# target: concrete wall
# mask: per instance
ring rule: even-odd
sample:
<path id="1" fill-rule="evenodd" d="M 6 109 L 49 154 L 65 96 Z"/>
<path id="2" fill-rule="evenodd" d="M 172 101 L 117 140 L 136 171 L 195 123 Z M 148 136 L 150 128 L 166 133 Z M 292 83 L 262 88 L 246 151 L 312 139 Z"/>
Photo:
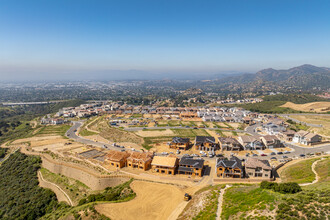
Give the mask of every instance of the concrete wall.
<path id="1" fill-rule="evenodd" d="M 42 167 L 43 167 L 54 173 L 61 174 L 74 179 L 78 180 L 94 190 L 101 190 L 105 188 L 111 186 L 111 187 L 125 182 L 129 180 L 128 176 L 124 177 L 118 176 L 106 176 L 96 175 L 91 172 L 88 172 L 88 171 L 77 166 L 75 166 L 71 164 L 61 162 L 57 162 L 45 157 L 42 157 Z"/>

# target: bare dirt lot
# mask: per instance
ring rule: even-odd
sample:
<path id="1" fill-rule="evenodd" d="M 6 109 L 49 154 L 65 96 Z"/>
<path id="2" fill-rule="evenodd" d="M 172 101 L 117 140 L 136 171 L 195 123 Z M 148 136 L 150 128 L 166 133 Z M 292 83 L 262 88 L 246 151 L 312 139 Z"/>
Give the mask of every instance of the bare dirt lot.
<path id="1" fill-rule="evenodd" d="M 175 186 L 164 184 L 155 183 L 139 181 L 134 181 L 131 185 L 132 188 L 137 195 L 136 198 L 128 202 L 121 203 L 105 204 L 100 204 L 95 206 L 96 210 L 100 213 L 106 215 L 112 219 L 121 220 L 139 219 L 150 220 L 154 220 L 158 219 L 160 220 L 167 219 L 171 214 L 178 204 L 182 203 L 184 191 Z"/>
<path id="2" fill-rule="evenodd" d="M 317 113 L 325 112 L 323 113 L 330 111 L 330 102 L 314 102 L 303 104 L 297 104 L 290 102 L 288 102 L 281 106 L 279 107 L 284 107 L 293 109 L 298 111 L 313 112 L 319 112 Z"/>
<path id="3" fill-rule="evenodd" d="M 141 130 L 136 132 L 134 132 L 138 135 L 142 137 L 149 137 L 166 136 L 173 136 L 174 134 L 172 130 L 168 129 L 165 130 Z"/>

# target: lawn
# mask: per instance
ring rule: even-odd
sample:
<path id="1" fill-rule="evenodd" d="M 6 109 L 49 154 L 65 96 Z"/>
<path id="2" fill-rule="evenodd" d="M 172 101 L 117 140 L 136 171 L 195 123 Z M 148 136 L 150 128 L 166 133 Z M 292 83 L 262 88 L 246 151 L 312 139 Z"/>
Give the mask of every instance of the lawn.
<path id="1" fill-rule="evenodd" d="M 311 182 L 316 179 L 315 178 L 315 174 L 312 172 L 312 168 L 311 167 L 313 163 L 314 162 L 320 158 L 312 158 L 314 159 L 303 160 L 294 164 L 288 166 L 284 168 L 280 174 L 280 176 L 283 182 L 288 182 L 307 183 Z"/>

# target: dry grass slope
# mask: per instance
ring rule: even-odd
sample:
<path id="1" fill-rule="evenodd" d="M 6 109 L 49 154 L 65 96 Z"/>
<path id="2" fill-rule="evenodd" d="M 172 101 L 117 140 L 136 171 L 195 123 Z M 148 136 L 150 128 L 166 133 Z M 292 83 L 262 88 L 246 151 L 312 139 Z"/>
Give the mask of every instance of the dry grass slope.
<path id="1" fill-rule="evenodd" d="M 330 111 L 330 102 L 314 102 L 303 104 L 297 104 L 290 102 L 288 102 L 283 105 L 279 107 L 284 107 L 293 109 L 298 111 L 311 112 L 325 113 L 329 111 Z"/>

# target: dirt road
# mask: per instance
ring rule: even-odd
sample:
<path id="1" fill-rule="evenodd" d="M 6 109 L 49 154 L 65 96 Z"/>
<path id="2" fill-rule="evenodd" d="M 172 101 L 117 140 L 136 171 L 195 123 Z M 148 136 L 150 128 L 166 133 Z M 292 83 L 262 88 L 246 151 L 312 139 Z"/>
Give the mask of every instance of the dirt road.
<path id="1" fill-rule="evenodd" d="M 73 202 L 72 201 L 68 195 L 68 194 L 63 191 L 59 186 L 54 183 L 52 183 L 44 179 L 40 171 L 38 171 L 38 175 L 39 183 L 41 187 L 50 189 L 55 193 L 58 200 L 59 201 L 64 201 L 68 203 L 69 205 L 73 206 Z"/>
<path id="2" fill-rule="evenodd" d="M 163 220 L 168 218 L 171 214 L 174 209 L 183 201 L 184 191 L 175 186 L 164 184 L 155 183 L 140 181 L 135 181 L 131 183 L 131 187 L 137 195 L 134 199 L 128 202 L 120 203 L 116 203 L 100 204 L 95 206 L 96 210 L 100 213 L 106 215 L 112 219 L 121 220 L 139 219 L 148 220 Z"/>

